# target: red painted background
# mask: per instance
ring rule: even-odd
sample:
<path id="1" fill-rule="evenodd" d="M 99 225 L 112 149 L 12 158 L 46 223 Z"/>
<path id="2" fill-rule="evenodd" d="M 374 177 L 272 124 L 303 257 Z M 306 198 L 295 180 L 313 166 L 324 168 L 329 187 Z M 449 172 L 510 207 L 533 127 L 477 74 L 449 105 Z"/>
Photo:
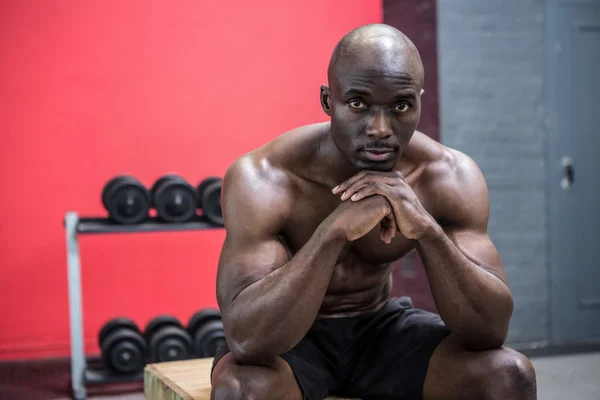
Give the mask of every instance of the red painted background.
<path id="1" fill-rule="evenodd" d="M 148 186 L 162 173 L 177 171 L 194 184 L 209 175 L 221 175 L 237 156 L 296 126 L 326 119 L 319 106 L 319 85 L 325 82 L 328 58 L 338 38 L 357 25 L 383 20 L 380 1 L 360 0 L 319 0 L 254 2 L 241 0 L 219 1 L 121 1 L 33 0 L 0 3 L 0 185 L 2 192 L 0 199 L 0 359 L 63 356 L 69 354 L 69 337 L 65 239 L 62 223 L 65 212 L 73 209 L 84 215 L 103 215 L 100 197 L 102 186 L 113 175 L 126 172 L 137 176 Z M 197 308 L 215 305 L 215 271 L 224 231 L 199 232 L 82 236 L 80 241 L 86 348 L 88 352 L 97 352 L 95 337 L 103 321 L 116 315 L 130 316 L 143 326 L 154 314 L 171 313 L 186 321 Z"/>

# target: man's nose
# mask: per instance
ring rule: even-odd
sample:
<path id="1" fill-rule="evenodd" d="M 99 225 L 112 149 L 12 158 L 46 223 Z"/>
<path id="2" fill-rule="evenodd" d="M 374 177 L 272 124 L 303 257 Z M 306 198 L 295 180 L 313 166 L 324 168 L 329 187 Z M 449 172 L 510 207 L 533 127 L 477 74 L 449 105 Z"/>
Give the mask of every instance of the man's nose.
<path id="1" fill-rule="evenodd" d="M 370 137 L 382 139 L 388 138 L 392 135 L 391 118 L 384 110 L 378 110 L 371 116 L 369 122 L 367 126 L 366 134 Z"/>

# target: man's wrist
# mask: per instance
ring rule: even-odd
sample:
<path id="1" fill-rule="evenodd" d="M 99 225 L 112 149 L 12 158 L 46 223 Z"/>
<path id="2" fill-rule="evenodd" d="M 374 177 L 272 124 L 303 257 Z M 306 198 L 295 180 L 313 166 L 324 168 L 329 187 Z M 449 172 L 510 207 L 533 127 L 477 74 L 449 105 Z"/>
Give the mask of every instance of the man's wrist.
<path id="1" fill-rule="evenodd" d="M 321 225 L 318 229 L 321 235 L 322 241 L 326 243 L 332 244 L 340 242 L 345 242 L 346 236 L 344 230 L 335 221 L 331 222 L 326 219 Z"/>
<path id="2" fill-rule="evenodd" d="M 435 219 L 429 217 L 428 221 L 424 227 L 422 235 L 416 240 L 419 241 L 423 241 L 436 240 L 440 238 L 445 234 L 442 228 Z"/>

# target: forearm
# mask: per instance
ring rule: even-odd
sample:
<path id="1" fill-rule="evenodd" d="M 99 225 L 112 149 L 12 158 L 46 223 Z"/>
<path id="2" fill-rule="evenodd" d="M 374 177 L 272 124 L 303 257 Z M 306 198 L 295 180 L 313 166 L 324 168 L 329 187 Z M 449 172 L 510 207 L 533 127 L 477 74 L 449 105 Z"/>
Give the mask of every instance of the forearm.
<path id="1" fill-rule="evenodd" d="M 306 334 L 312 325 L 322 303 L 340 252 L 345 242 L 325 221 L 315 232 L 309 241 L 295 255 L 289 262 L 246 288 L 239 294 L 228 308 L 228 320 L 231 327 L 231 351 L 238 362 L 254 364 L 270 364 L 278 356 L 295 346 Z"/>
<path id="2" fill-rule="evenodd" d="M 511 294 L 505 282 L 480 267 L 466 257 L 447 236 L 440 227 L 436 226 L 429 233 L 417 241 L 417 249 L 425 267 L 433 297 L 439 314 L 452 333 L 462 338 L 467 345 L 477 350 L 495 348 L 502 345 L 506 337 L 513 306 Z"/>

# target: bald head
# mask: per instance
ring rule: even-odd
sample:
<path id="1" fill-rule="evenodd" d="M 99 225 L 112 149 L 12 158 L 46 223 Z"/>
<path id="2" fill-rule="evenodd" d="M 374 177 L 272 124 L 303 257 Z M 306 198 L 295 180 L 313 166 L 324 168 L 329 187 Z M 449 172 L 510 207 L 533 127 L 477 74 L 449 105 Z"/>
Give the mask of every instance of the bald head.
<path id="1" fill-rule="evenodd" d="M 407 147 L 419 123 L 421 112 L 421 98 L 424 74 L 421 59 L 415 45 L 401 32 L 391 26 L 380 24 L 362 26 L 351 31 L 342 38 L 333 51 L 328 71 L 329 86 L 321 86 L 320 99 L 323 110 L 331 119 L 329 129 L 330 137 L 341 154 L 358 170 L 371 169 L 382 171 L 391 171 Z M 381 148 L 391 150 L 385 160 L 374 159 L 365 153 L 366 148 L 376 149 Z"/>
<path id="2" fill-rule="evenodd" d="M 409 38 L 396 28 L 383 24 L 371 24 L 356 28 L 345 35 L 336 46 L 331 57 L 328 72 L 329 85 L 334 85 L 340 75 L 358 69 L 371 70 L 376 73 L 378 71 L 387 75 L 396 73 L 410 75 L 422 86 L 424 78 L 424 72 L 422 62 L 417 48 Z"/>

